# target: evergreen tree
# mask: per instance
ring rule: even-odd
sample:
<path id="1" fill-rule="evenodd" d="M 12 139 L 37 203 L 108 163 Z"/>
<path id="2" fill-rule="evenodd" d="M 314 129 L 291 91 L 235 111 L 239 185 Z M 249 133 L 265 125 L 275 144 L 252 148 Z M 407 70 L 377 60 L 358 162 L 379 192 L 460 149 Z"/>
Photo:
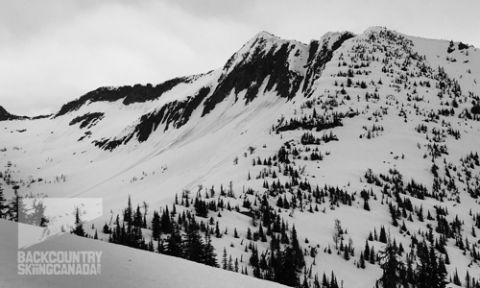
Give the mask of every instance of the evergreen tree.
<path id="1" fill-rule="evenodd" d="M 453 280 L 453 283 L 458 286 L 462 286 L 462 284 L 460 280 L 458 275 L 458 271 L 456 269 L 455 272 Z"/>
<path id="2" fill-rule="evenodd" d="M 383 243 L 387 243 L 387 238 L 385 229 L 382 225 L 380 232 L 379 241 Z"/>
<path id="3" fill-rule="evenodd" d="M 345 247 L 344 250 L 344 258 L 347 262 L 350 258 L 350 253 L 348 247 Z"/>
<path id="4" fill-rule="evenodd" d="M 106 222 L 103 227 L 103 233 L 106 234 L 110 234 L 111 232 L 110 228 L 107 224 Z"/>
<path id="5" fill-rule="evenodd" d="M 159 240 L 160 236 L 161 230 L 160 216 L 157 211 L 154 211 L 152 221 L 152 236 L 153 240 Z"/>
<path id="6" fill-rule="evenodd" d="M 172 233 L 173 229 L 174 229 L 171 221 L 169 212 L 168 207 L 166 207 L 162 214 L 161 220 L 160 227 L 161 232 L 166 233 Z"/>
<path id="7" fill-rule="evenodd" d="M 471 284 L 471 278 L 468 270 L 467 270 L 465 278 L 466 286 L 466 288 L 470 288 L 472 287 Z"/>
<path id="8" fill-rule="evenodd" d="M 445 263 L 442 258 L 439 258 L 438 271 L 436 274 L 435 281 L 436 279 L 435 283 L 437 288 L 442 288 L 446 287 L 447 283 L 446 279 L 447 275 L 447 270 L 445 264 Z"/>
<path id="9" fill-rule="evenodd" d="M 147 222 L 146 218 L 148 209 L 148 205 L 147 202 L 144 201 L 143 203 L 144 211 L 142 224 L 142 228 L 147 228 Z"/>
<path id="10" fill-rule="evenodd" d="M 437 259 L 433 245 L 429 249 L 424 241 L 418 245 L 417 249 L 417 253 L 420 263 L 417 267 L 416 281 L 418 288 L 426 288 L 430 287 L 437 288 L 444 288 L 446 285 L 445 279 L 446 277 L 446 270 L 445 265 L 442 259 Z"/>
<path id="11" fill-rule="evenodd" d="M 318 278 L 318 274 L 315 274 L 313 288 L 321 288 L 320 283 Z"/>
<path id="12" fill-rule="evenodd" d="M 322 282 L 322 287 L 327 288 L 329 287 L 329 282 L 325 273 L 323 273 Z"/>
<path id="13" fill-rule="evenodd" d="M 382 277 L 378 280 L 382 283 L 382 288 L 397 288 L 401 281 L 400 277 L 400 273 L 403 269 L 402 263 L 398 261 L 397 256 L 397 247 L 390 242 L 389 242 L 385 248 L 385 249 L 381 254 L 381 261 L 380 265 L 383 271 Z"/>
<path id="14" fill-rule="evenodd" d="M 129 222 L 133 221 L 132 220 L 132 215 L 133 213 L 131 199 L 130 195 L 129 194 L 128 200 L 127 207 L 125 211 L 124 212 L 124 218 L 123 216 L 124 221 Z"/>
<path id="15" fill-rule="evenodd" d="M 133 222 L 133 226 L 139 228 L 143 226 L 143 219 L 142 214 L 140 210 L 140 208 L 137 204 L 137 208 L 136 211 L 134 215 Z"/>
<path id="16" fill-rule="evenodd" d="M 249 261 L 250 265 L 254 267 L 258 267 L 259 260 L 258 257 L 258 252 L 256 248 L 254 247 L 253 246 L 252 251 Z"/>
<path id="17" fill-rule="evenodd" d="M 183 257 L 189 260 L 196 262 L 202 263 L 205 258 L 203 254 L 205 250 L 204 249 L 204 245 L 200 236 L 197 229 L 191 224 L 187 233 L 186 238 L 184 244 L 184 248 Z"/>
<path id="18" fill-rule="evenodd" d="M 359 267 L 363 269 L 365 269 L 366 268 L 364 256 L 363 252 L 361 252 L 359 262 Z"/>
<path id="19" fill-rule="evenodd" d="M 226 270 L 228 269 L 228 265 L 227 254 L 226 248 L 225 247 L 223 251 L 222 262 L 222 269 Z"/>
<path id="20" fill-rule="evenodd" d="M 217 220 L 215 228 L 215 237 L 217 238 L 221 238 L 222 236 L 221 231 L 220 233 L 219 224 Z"/>
<path id="21" fill-rule="evenodd" d="M 292 227 L 291 238 L 291 245 L 293 256 L 295 260 L 295 265 L 298 269 L 302 268 L 305 264 L 303 252 L 299 244 L 296 231 L 295 226 Z"/>
<path id="22" fill-rule="evenodd" d="M 163 240 L 159 240 L 158 242 L 157 240 L 157 252 L 162 254 L 165 253 L 165 249 Z"/>
<path id="23" fill-rule="evenodd" d="M 85 237 L 86 235 L 84 231 L 82 222 L 80 216 L 80 209 L 77 207 L 75 210 L 75 227 L 72 231 L 72 233 L 78 236 Z"/>
<path id="24" fill-rule="evenodd" d="M 6 202 L 6 199 L 4 195 L 4 191 L 1 182 L 0 185 L 0 218 L 6 218 L 7 214 L 7 210 L 8 206 Z"/>
<path id="25" fill-rule="evenodd" d="M 167 241 L 167 249 L 166 254 L 173 256 L 180 257 L 182 256 L 181 237 L 180 233 L 177 228 L 176 225 L 172 225 L 172 231 L 170 236 Z"/>
<path id="26" fill-rule="evenodd" d="M 339 288 L 338 283 L 334 274 L 332 270 L 332 272 L 329 286 L 329 288 Z"/>
<path id="27" fill-rule="evenodd" d="M 370 253 L 369 260 L 371 264 L 375 264 L 376 259 L 376 255 L 374 249 L 374 248 L 373 246 L 370 250 Z"/>
<path id="28" fill-rule="evenodd" d="M 278 282 L 285 285 L 293 287 L 297 287 L 299 284 L 299 279 L 298 277 L 295 262 L 296 264 L 296 258 L 295 253 L 291 247 L 286 247 L 284 253 L 283 252 L 282 266 L 283 268 L 279 276 L 280 276 Z"/>
<path id="29" fill-rule="evenodd" d="M 364 253 L 364 258 L 367 262 L 369 260 L 370 250 L 368 243 L 368 241 L 366 241 L 365 244 L 365 249 L 363 255 Z"/>

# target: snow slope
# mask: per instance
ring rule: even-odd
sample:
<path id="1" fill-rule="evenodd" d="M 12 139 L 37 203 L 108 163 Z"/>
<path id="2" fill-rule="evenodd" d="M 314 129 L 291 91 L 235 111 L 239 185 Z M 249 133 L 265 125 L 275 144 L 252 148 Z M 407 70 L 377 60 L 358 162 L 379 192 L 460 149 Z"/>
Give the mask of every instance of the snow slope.
<path id="1" fill-rule="evenodd" d="M 151 287 L 218 287 L 218 283 L 222 283 L 222 287 L 286 287 L 276 283 L 260 280 L 235 273 L 218 269 L 173 257 L 151 253 L 126 247 L 74 236 L 67 234 L 52 238 L 28 249 L 39 251 L 66 251 L 70 250 L 81 251 L 101 251 L 101 274 L 93 276 L 27 276 L 17 275 L 16 258 L 16 242 L 17 224 L 0 219 L 0 256 L 0 287 L 8 288 L 19 287 L 57 288 L 78 287 L 103 287 L 108 288 L 141 286 L 146 288 Z"/>

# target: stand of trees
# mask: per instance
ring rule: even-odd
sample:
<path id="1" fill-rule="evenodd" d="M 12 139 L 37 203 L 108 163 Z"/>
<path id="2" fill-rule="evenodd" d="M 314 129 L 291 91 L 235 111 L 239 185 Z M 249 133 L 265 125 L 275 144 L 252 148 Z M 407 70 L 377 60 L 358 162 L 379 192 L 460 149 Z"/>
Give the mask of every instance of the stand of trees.
<path id="1" fill-rule="evenodd" d="M 183 258 L 196 262 L 205 264 L 211 266 L 218 267 L 215 250 L 211 241 L 211 236 L 214 232 L 213 228 L 209 224 L 202 221 L 198 222 L 193 214 L 188 211 L 177 214 L 174 205 L 171 213 L 167 207 L 160 213 L 154 210 L 151 226 L 146 223 L 146 213 L 141 210 L 139 206 L 134 210 L 129 197 L 127 206 L 124 210 L 121 218 L 118 214 L 112 229 L 106 224 L 102 232 L 109 234 L 109 242 L 136 248 Z M 147 242 L 144 237 L 142 229 L 151 227 L 152 233 L 152 239 Z"/>

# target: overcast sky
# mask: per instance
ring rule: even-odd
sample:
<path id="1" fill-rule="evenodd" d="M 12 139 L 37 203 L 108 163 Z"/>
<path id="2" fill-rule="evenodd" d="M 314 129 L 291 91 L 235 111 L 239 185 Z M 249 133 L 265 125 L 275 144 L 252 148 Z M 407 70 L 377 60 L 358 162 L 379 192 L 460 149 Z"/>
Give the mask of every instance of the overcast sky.
<path id="1" fill-rule="evenodd" d="M 145 83 L 156 84 L 173 77 L 209 71 L 220 66 L 245 42 L 259 31 L 265 30 L 284 38 L 308 42 L 319 37 L 329 31 L 349 31 L 360 33 L 371 26 L 384 26 L 411 35 L 462 41 L 480 47 L 480 5 L 478 0 L 298 0 L 140 0 L 0 0 L 0 104 L 12 113 L 31 115 L 54 112 L 64 103 L 100 86 Z"/>

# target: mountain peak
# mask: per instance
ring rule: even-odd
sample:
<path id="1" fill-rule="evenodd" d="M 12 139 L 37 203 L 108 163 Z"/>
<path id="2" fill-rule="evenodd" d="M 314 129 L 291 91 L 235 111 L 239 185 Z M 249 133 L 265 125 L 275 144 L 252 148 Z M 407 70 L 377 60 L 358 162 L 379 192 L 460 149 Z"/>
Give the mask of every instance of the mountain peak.
<path id="1" fill-rule="evenodd" d="M 388 30 L 387 27 L 383 26 L 372 26 L 368 28 L 363 32 L 366 34 L 372 32 L 379 32 L 383 31 Z"/>
<path id="2" fill-rule="evenodd" d="M 388 32 L 391 33 L 396 34 L 400 34 L 400 33 L 396 31 L 385 26 L 372 26 L 368 28 L 363 32 L 363 35 L 368 35 Z"/>
<path id="3" fill-rule="evenodd" d="M 288 41 L 284 39 L 271 33 L 266 31 L 260 31 L 247 41 L 238 52 L 246 52 L 249 50 L 254 49 L 258 47 L 264 48 L 273 45 L 277 44 L 277 45 Z"/>
<path id="4" fill-rule="evenodd" d="M 239 63 L 246 61 L 252 57 L 252 55 L 258 54 L 259 51 L 264 51 L 261 53 L 265 53 L 273 48 L 279 48 L 283 44 L 288 43 L 292 41 L 285 40 L 273 34 L 266 31 L 260 31 L 247 41 L 238 51 L 233 54 L 227 62 L 224 67 L 224 73 L 230 72 L 230 69 Z"/>
<path id="5" fill-rule="evenodd" d="M 252 39 L 280 39 L 279 37 L 267 31 L 263 30 L 257 33 L 256 33 Z"/>

